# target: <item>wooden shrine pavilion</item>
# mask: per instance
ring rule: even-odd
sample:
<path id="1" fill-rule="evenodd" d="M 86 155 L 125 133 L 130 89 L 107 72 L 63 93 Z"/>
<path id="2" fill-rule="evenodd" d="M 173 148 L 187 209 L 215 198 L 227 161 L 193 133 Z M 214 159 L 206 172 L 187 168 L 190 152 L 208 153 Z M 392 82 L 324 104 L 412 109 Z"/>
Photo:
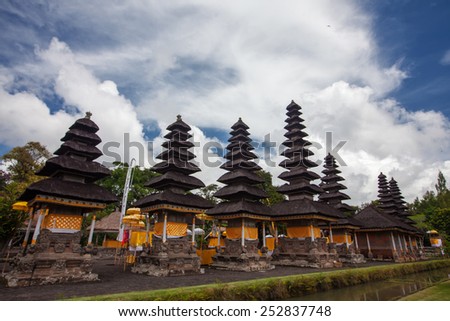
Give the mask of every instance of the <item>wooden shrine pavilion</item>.
<path id="1" fill-rule="evenodd" d="M 308 169 L 318 165 L 307 158 L 314 153 L 307 148 L 312 144 L 304 138 L 309 135 L 303 130 L 306 128 L 301 117 L 301 107 L 293 101 L 287 106 L 286 132 L 284 136 L 288 139 L 282 143 L 288 148 L 280 154 L 288 159 L 281 162 L 280 166 L 287 170 L 278 177 L 288 182 L 278 188 L 278 192 L 288 196 L 287 200 L 273 206 L 273 220 L 286 224 L 287 237 L 279 238 L 278 243 L 273 255 L 275 264 L 284 265 L 305 266 L 323 268 L 336 266 L 337 262 L 337 254 L 329 249 L 326 238 L 322 236 L 319 224 L 334 222 L 344 217 L 340 210 L 328 205 L 314 200 L 314 195 L 320 194 L 323 190 L 318 186 L 310 182 L 321 177 Z"/>
<path id="2" fill-rule="evenodd" d="M 406 216 L 409 216 L 404 205 L 403 197 L 394 179 L 390 185 L 385 175 L 381 172 L 378 178 L 378 190 L 379 206 L 368 206 L 354 216 L 362 225 L 358 231 L 357 236 L 357 240 L 361 252 L 370 259 L 391 260 L 398 262 L 411 261 L 418 260 L 421 256 L 421 251 L 419 247 L 419 231 L 414 226 L 410 225 L 411 220 Z"/>
<path id="3" fill-rule="evenodd" d="M 255 172 L 262 168 L 253 161 L 257 156 L 251 151 L 255 149 L 251 144 L 251 140 L 248 126 L 240 119 L 232 126 L 226 155 L 224 157 L 227 161 L 220 167 L 228 172 L 217 180 L 225 185 L 213 195 L 224 200 L 206 213 L 219 221 L 219 229 L 222 223 L 227 222 L 225 244 L 224 248 L 218 247 L 218 252 L 213 258 L 213 267 L 231 270 L 246 271 L 256 271 L 273 269 L 275 267 L 270 264 L 270 259 L 267 255 L 267 248 L 265 242 L 266 223 L 271 220 L 271 209 L 259 201 L 269 195 L 259 186 L 264 180 Z M 261 227 L 262 235 L 258 235 L 258 223 Z M 261 239 L 261 248 L 258 247 Z"/>
<path id="4" fill-rule="evenodd" d="M 27 247 L 25 256 L 18 256 L 13 270 L 5 276 L 9 287 L 98 280 L 97 274 L 92 273 L 92 261 L 90 253 L 91 247 L 82 247 L 81 243 L 83 215 L 105 208 L 108 203 L 117 202 L 117 197 L 93 182 L 110 175 L 110 170 L 94 160 L 103 154 L 96 146 L 102 141 L 96 133 L 100 129 L 90 118 L 92 114 L 88 112 L 85 117 L 77 120 L 61 140 L 63 142 L 59 149 L 54 152 L 56 156 L 47 160 L 44 166 L 36 175 L 48 177 L 30 185 L 18 199 L 27 202 L 32 216 L 37 214 L 38 218 L 34 231 L 31 244 Z M 31 218 L 28 229 L 31 229 Z M 24 243 L 28 242 L 27 238 Z"/>
<path id="5" fill-rule="evenodd" d="M 168 140 L 161 145 L 166 149 L 156 157 L 162 161 L 153 166 L 152 170 L 162 175 L 152 178 L 146 185 L 160 191 L 149 195 L 137 201 L 134 206 L 141 208 L 141 213 L 149 213 L 155 221 L 151 248 L 140 255 L 136 264 L 131 272 L 157 276 L 178 275 L 188 273 L 200 273 L 200 260 L 196 253 L 195 236 L 195 220 L 196 214 L 204 213 L 207 209 L 213 206 L 210 202 L 197 195 L 187 193 L 188 191 L 205 186 L 199 179 L 190 175 L 201 170 L 191 160 L 196 157 L 189 149 L 195 145 L 187 139 L 193 137 L 188 133 L 192 128 L 184 122 L 179 114 L 176 121 L 167 127 L 168 133 L 164 137 Z M 188 224 L 192 225 L 192 236 L 187 235 Z"/>
<path id="6" fill-rule="evenodd" d="M 340 191 L 348 188 L 342 184 L 343 178 L 333 155 L 329 154 L 325 157 L 324 165 L 323 176 L 319 185 L 323 191 L 319 196 L 319 201 L 335 208 L 343 213 L 345 217 L 335 222 L 329 222 L 328 229 L 324 229 L 327 233 L 328 239 L 330 243 L 335 245 L 335 249 L 339 257 L 339 261 L 346 263 L 365 263 L 364 256 L 360 254 L 355 236 L 355 232 L 359 229 L 360 224 L 356 219 L 352 218 L 354 211 L 352 207 L 342 201 L 347 200 L 351 197 Z"/>

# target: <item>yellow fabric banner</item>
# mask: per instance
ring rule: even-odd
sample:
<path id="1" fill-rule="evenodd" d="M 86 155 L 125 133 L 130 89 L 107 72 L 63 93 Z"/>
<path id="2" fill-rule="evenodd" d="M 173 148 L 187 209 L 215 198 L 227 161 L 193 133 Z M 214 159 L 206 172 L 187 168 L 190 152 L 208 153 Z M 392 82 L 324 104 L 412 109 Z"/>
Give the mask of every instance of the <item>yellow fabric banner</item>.
<path id="1" fill-rule="evenodd" d="M 122 243 L 116 240 L 106 240 L 104 241 L 102 246 L 104 247 L 111 248 L 120 248 L 122 247 Z"/>
<path id="2" fill-rule="evenodd" d="M 208 246 L 209 248 L 213 248 L 218 246 L 218 238 L 216 237 L 212 237 L 208 238 Z M 225 246 L 224 239 L 225 238 L 221 238 L 220 244 L 221 242 L 221 247 L 223 247 Z"/>
<path id="3" fill-rule="evenodd" d="M 226 230 L 227 238 L 232 239 L 240 239 L 242 234 L 242 228 L 240 227 L 227 227 Z M 250 240 L 254 240 L 258 238 L 258 229 L 255 227 L 244 227 L 244 238 Z"/>
<path id="4" fill-rule="evenodd" d="M 346 243 L 346 238 L 345 234 L 333 234 L 333 242 L 336 243 Z M 352 243 L 352 240 L 351 235 L 347 235 L 347 243 L 350 244 Z"/>
<path id="5" fill-rule="evenodd" d="M 287 236 L 290 238 L 300 238 L 311 237 L 311 226 L 295 226 L 293 227 L 287 227 Z M 320 230 L 321 229 L 317 227 L 313 227 L 314 233 L 314 237 L 318 239 L 321 235 Z"/>
<path id="6" fill-rule="evenodd" d="M 271 238 L 266 238 L 266 245 L 269 251 L 270 251 L 274 250 L 275 246 L 275 238 L 273 237 L 269 237 Z"/>
<path id="7" fill-rule="evenodd" d="M 187 234 L 187 223 L 169 222 L 167 222 L 167 236 L 174 236 L 179 237 L 186 236 Z M 158 236 L 162 236 L 163 234 L 163 230 L 164 224 L 163 222 L 159 222 L 155 224 L 154 230 L 154 234 Z"/>
<path id="8" fill-rule="evenodd" d="M 135 247 L 144 245 L 146 241 L 146 232 L 144 231 L 132 231 L 131 233 L 130 246 Z M 152 236 L 153 232 L 149 232 L 149 242 L 151 243 Z"/>

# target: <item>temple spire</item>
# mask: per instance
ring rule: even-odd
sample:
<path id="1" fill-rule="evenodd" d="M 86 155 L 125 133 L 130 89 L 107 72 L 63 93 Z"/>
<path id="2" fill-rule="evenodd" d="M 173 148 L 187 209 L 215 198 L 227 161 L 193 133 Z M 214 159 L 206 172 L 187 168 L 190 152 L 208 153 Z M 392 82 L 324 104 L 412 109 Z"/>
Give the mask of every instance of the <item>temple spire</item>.
<path id="1" fill-rule="evenodd" d="M 387 214 L 394 214 L 395 216 L 396 209 L 396 205 L 395 205 L 390 192 L 389 188 L 389 184 L 385 175 L 381 172 L 378 177 L 378 194 L 379 204 L 377 207 Z"/>
<path id="2" fill-rule="evenodd" d="M 278 165 L 288 170 L 278 176 L 289 183 L 278 187 L 278 192 L 288 195 L 289 199 L 293 200 L 306 198 L 312 200 L 315 195 L 319 194 L 323 190 L 318 186 L 310 182 L 321 177 L 308 169 L 318 165 L 307 158 L 315 154 L 307 148 L 312 144 L 304 138 L 308 136 L 304 131 L 305 127 L 303 123 L 304 120 L 300 117 L 302 108 L 293 101 L 287 107 L 287 114 L 288 118 L 284 121 L 288 124 L 284 128 L 288 131 L 284 136 L 288 139 L 282 143 L 288 148 L 280 154 L 288 158 Z"/>
<path id="3" fill-rule="evenodd" d="M 320 201 L 329 205 L 344 212 L 349 212 L 354 210 L 351 206 L 344 203 L 341 201 L 351 199 L 348 195 L 340 191 L 348 188 L 339 182 L 345 179 L 339 175 L 341 172 L 338 168 L 335 157 L 329 153 L 325 158 L 324 169 L 322 172 L 324 175 L 321 179 L 322 181 L 319 186 L 324 190 L 319 197 L 319 201 Z"/>

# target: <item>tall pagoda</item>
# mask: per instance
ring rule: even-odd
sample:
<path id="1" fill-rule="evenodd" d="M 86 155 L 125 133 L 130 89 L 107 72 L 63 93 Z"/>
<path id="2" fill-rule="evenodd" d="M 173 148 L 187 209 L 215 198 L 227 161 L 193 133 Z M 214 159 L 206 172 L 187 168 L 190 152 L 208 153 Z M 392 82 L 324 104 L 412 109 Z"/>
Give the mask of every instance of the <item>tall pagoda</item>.
<path id="1" fill-rule="evenodd" d="M 227 152 L 224 157 L 227 161 L 220 167 L 228 172 L 217 180 L 225 185 L 213 195 L 224 200 L 206 213 L 219 221 L 219 227 L 225 220 L 227 223 L 225 245 L 224 249 L 218 248 L 218 252 L 213 258 L 213 267 L 242 271 L 250 271 L 267 270 L 275 267 L 268 262 L 270 258 L 266 255 L 267 251 L 265 235 L 266 223 L 270 221 L 271 215 L 271 209 L 259 201 L 269 196 L 259 185 L 264 181 L 256 172 L 262 168 L 253 161 L 257 156 L 251 151 L 255 149 L 251 144 L 251 140 L 248 126 L 240 118 L 231 128 L 229 143 L 226 148 Z M 262 235 L 258 235 L 258 228 L 257 224 L 261 224 Z M 262 247 L 259 254 L 258 246 L 260 237 L 262 241 Z"/>
<path id="2" fill-rule="evenodd" d="M 330 253 L 326 238 L 322 237 L 319 224 L 335 222 L 344 216 L 340 211 L 326 204 L 314 200 L 314 196 L 322 192 L 322 188 L 310 182 L 321 177 L 308 169 L 318 166 L 317 164 L 307 158 L 314 153 L 307 148 L 312 144 L 304 138 L 309 135 L 304 132 L 305 126 L 301 117 L 301 107 L 293 101 L 287 107 L 286 132 L 284 136 L 288 139 L 282 143 L 288 148 L 280 155 L 287 157 L 279 165 L 286 169 L 279 177 L 288 182 L 278 188 L 278 192 L 288 196 L 287 200 L 273 206 L 274 221 L 286 223 L 287 237 L 279 238 L 279 242 L 274 254 L 274 264 L 319 267 L 332 267 L 337 259 L 336 253 Z"/>
<path id="3" fill-rule="evenodd" d="M 149 252 L 143 252 L 139 258 L 136 266 L 132 268 L 132 272 L 158 276 L 178 275 L 188 273 L 200 273 L 200 260 L 196 253 L 195 238 L 195 217 L 214 205 L 198 195 L 188 193 L 189 190 L 205 187 L 204 182 L 190 175 L 201 170 L 192 160 L 196 157 L 190 150 L 195 145 L 187 139 L 193 137 L 189 133 L 191 127 L 183 121 L 179 114 L 176 121 L 167 127 L 168 133 L 163 137 L 167 139 L 162 145 L 164 149 L 156 158 L 162 160 L 151 169 L 161 175 L 151 179 L 146 186 L 160 191 L 149 195 L 135 202 L 134 206 L 141 208 L 141 213 L 148 213 L 153 216 L 156 221 L 152 238 L 152 246 Z M 187 236 L 188 224 L 192 225 L 192 237 Z"/>
<path id="4" fill-rule="evenodd" d="M 397 206 L 394 201 L 392 197 L 386 175 L 385 175 L 381 172 L 378 177 L 378 194 L 379 204 L 377 207 L 383 211 L 385 213 L 391 215 L 396 215 L 397 210 Z"/>
<path id="5" fill-rule="evenodd" d="M 110 170 L 94 160 L 103 154 L 96 146 L 102 141 L 96 133 L 100 128 L 90 119 L 92 114 L 88 112 L 85 117 L 77 120 L 69 129 L 61 140 L 63 142 L 59 149 L 54 152 L 56 156 L 47 160 L 43 168 L 35 174 L 48 177 L 30 185 L 20 197 L 19 200 L 28 202 L 28 206 L 31 210 L 33 215 L 38 215 L 37 224 L 34 231 L 31 244 L 27 249 L 25 256 L 17 258 L 15 267 L 6 277 L 9 287 L 70 282 L 99 280 L 97 274 L 91 273 L 93 264 L 90 253 L 91 247 L 83 248 L 81 242 L 83 216 L 107 207 L 106 205 L 117 201 L 116 196 L 94 182 L 110 175 Z"/>
<path id="6" fill-rule="evenodd" d="M 407 233 L 402 233 L 402 236 L 404 245 L 401 249 L 401 252 L 397 251 L 401 255 L 410 260 L 416 260 L 420 255 L 421 251 L 418 245 L 418 239 L 421 235 L 420 231 L 415 227 L 413 226 L 415 222 L 408 217 L 410 215 L 407 210 L 406 204 L 396 180 L 393 177 L 388 183 L 386 176 L 380 172 L 379 179 L 379 204 L 378 206 L 383 212 L 392 216 L 396 219 L 401 221 L 410 227 L 411 231 Z"/>
<path id="7" fill-rule="evenodd" d="M 343 213 L 347 217 L 339 219 L 337 222 L 329 222 L 328 238 L 330 243 L 335 243 L 337 253 L 341 262 L 348 263 L 361 263 L 365 262 L 363 256 L 359 252 L 355 237 L 355 233 L 359 229 L 360 223 L 352 217 L 354 210 L 351 206 L 342 202 L 351 198 L 340 191 L 348 188 L 342 184 L 344 180 L 339 169 L 334 156 L 329 153 L 324 160 L 324 170 L 321 172 L 325 175 L 321 179 L 320 187 L 324 190 L 319 196 L 319 201 L 331 206 Z"/>

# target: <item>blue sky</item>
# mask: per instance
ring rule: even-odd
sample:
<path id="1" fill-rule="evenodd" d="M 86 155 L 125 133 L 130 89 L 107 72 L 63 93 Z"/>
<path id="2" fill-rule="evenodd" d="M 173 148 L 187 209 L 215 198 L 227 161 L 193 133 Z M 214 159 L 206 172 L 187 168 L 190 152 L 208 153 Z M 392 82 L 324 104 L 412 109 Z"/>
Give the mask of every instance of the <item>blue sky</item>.
<path id="1" fill-rule="evenodd" d="M 327 151 L 326 132 L 332 132 L 334 147 L 339 141 L 346 142 L 339 152 L 347 165 L 342 167 L 353 205 L 376 198 L 376 177 L 380 171 L 395 177 L 408 200 L 432 188 L 440 169 L 450 178 L 449 118 L 450 114 L 450 5 L 449 1 L 330 1 L 241 1 L 231 2 L 198 0 L 184 1 L 96 1 L 83 2 L 42 0 L 29 3 L 18 1 L 1 1 L 0 7 L 0 155 L 15 146 L 37 139 L 54 152 L 68 126 L 89 110 L 101 129 L 99 133 L 104 142 L 120 142 L 118 153 L 123 157 L 129 154 L 143 160 L 142 166 L 149 166 L 147 149 L 158 152 L 166 128 L 179 113 L 193 128 L 194 137 L 200 145 L 196 152 L 201 163 L 207 151 L 201 148 L 209 142 L 225 145 L 231 125 L 241 116 L 248 125 L 255 142 L 262 142 L 267 134 L 279 147 L 284 138 L 284 109 L 292 99 L 302 105 L 308 134 L 313 142 L 317 159 L 322 159 Z M 199 176 L 207 183 L 215 182 L 222 170 L 204 165 Z M 263 167 L 276 177 L 282 170 L 263 161 Z M 133 144 L 128 154 L 129 141 L 145 146 L 144 158 Z M 274 148 L 271 155 L 276 164 L 282 160 Z"/>

